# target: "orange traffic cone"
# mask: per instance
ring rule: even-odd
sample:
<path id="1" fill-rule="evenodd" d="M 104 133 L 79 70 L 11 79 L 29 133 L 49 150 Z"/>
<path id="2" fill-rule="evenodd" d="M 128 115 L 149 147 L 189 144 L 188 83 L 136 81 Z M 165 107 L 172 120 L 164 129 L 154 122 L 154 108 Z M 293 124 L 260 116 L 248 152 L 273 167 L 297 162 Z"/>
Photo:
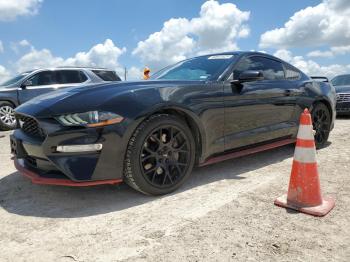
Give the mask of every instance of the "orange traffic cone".
<path id="1" fill-rule="evenodd" d="M 311 116 L 307 108 L 305 109 L 301 116 L 296 145 L 293 163 L 289 185 L 288 194 L 278 198 L 274 201 L 275 205 L 296 210 L 308 214 L 316 216 L 324 216 L 334 207 L 335 203 L 334 199 L 329 197 L 322 198 L 318 173 L 316 157 L 316 153 Z"/>

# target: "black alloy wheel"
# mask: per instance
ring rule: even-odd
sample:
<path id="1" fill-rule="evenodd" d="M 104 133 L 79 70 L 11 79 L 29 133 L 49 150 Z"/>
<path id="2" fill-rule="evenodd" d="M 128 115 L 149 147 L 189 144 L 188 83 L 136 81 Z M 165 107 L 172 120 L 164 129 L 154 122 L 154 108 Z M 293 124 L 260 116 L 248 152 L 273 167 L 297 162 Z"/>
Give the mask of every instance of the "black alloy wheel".
<path id="1" fill-rule="evenodd" d="M 315 136 L 314 134 L 316 147 L 318 149 L 324 147 L 328 139 L 330 131 L 331 121 L 331 116 L 329 110 L 326 105 L 322 103 L 318 103 L 313 109 L 312 112 L 312 116 L 313 128 L 315 131 Z"/>
<path id="2" fill-rule="evenodd" d="M 162 126 L 152 131 L 146 138 L 141 150 L 140 159 L 141 168 L 143 175 L 150 184 L 156 187 L 166 188 L 167 187 L 176 184 L 186 173 L 186 167 L 188 166 L 190 158 L 190 145 L 184 132 L 173 126 Z"/>
<path id="3" fill-rule="evenodd" d="M 126 182 L 135 189 L 143 193 L 153 195 L 158 195 L 170 193 L 180 187 L 190 174 L 194 165 L 195 153 L 195 143 L 191 131 L 185 122 L 181 119 L 171 115 L 155 115 L 141 124 L 134 133 L 130 140 L 125 160 L 125 169 L 124 173 Z"/>

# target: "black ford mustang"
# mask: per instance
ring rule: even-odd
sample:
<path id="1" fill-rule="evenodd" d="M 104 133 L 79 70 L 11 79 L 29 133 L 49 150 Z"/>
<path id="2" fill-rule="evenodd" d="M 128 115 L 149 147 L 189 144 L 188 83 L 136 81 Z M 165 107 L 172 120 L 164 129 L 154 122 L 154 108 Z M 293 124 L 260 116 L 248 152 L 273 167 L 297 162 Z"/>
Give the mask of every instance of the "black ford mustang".
<path id="1" fill-rule="evenodd" d="M 314 123 L 316 145 L 320 147 L 324 145 L 334 124 L 336 95 L 333 87 L 327 83 L 314 81 L 294 67 L 272 56 L 254 52 L 232 52 L 197 57 L 183 61 L 159 71 L 148 81 L 101 84 L 87 88 L 72 88 L 56 92 L 34 99 L 17 108 L 16 115 L 20 128 L 16 130 L 11 138 L 11 144 L 17 169 L 23 174 L 31 178 L 34 183 L 79 186 L 119 183 L 123 180 L 135 189 L 147 194 L 165 194 L 177 189 L 190 174 L 194 165 L 202 166 L 219 161 L 295 142 L 300 114 L 306 106 L 311 110 Z"/>

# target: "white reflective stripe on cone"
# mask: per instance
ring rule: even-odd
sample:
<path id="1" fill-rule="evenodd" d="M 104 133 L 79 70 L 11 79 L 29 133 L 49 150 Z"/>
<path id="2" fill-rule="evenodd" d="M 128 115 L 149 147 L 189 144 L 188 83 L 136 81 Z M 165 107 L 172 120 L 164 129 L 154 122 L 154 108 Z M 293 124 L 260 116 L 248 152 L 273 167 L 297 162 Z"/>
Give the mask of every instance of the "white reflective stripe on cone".
<path id="1" fill-rule="evenodd" d="M 314 140 L 313 130 L 312 126 L 308 125 L 300 125 L 299 128 L 297 136 L 298 138 L 306 140 Z"/>
<path id="2" fill-rule="evenodd" d="M 308 148 L 300 147 L 296 147 L 295 150 L 294 156 L 294 160 L 295 160 L 302 163 L 316 163 L 316 152 L 315 148 Z"/>

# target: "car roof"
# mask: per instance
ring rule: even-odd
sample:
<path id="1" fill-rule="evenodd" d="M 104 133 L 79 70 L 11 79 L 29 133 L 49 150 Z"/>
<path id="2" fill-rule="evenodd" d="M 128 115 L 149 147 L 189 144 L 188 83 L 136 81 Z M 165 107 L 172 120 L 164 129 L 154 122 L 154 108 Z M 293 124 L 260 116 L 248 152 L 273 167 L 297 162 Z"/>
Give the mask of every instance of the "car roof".
<path id="1" fill-rule="evenodd" d="M 337 77 L 346 76 L 350 76 L 350 74 L 339 74 L 341 75 L 337 75 L 333 78 Z"/>
<path id="2" fill-rule="evenodd" d="M 36 71 L 51 70 L 101 70 L 112 71 L 116 71 L 114 70 L 105 68 L 95 67 L 81 67 L 65 66 L 61 66 L 63 67 L 59 67 L 41 68 L 37 68 L 37 69 L 30 71 L 32 72 Z"/>
<path id="3" fill-rule="evenodd" d="M 211 53 L 203 55 L 200 56 L 207 56 L 224 55 L 236 55 L 240 56 L 249 55 L 256 55 L 268 57 L 282 62 L 286 62 L 274 56 L 264 52 L 252 51 L 232 51 L 230 52 L 225 52 Z M 189 59 L 191 59 L 190 57 Z"/>
<path id="4" fill-rule="evenodd" d="M 81 69 L 96 70 L 105 70 L 114 71 L 112 70 L 107 68 L 97 67 L 86 67 L 80 66 L 82 67 L 70 66 L 58 66 L 60 67 L 56 67 L 56 69 Z"/>

